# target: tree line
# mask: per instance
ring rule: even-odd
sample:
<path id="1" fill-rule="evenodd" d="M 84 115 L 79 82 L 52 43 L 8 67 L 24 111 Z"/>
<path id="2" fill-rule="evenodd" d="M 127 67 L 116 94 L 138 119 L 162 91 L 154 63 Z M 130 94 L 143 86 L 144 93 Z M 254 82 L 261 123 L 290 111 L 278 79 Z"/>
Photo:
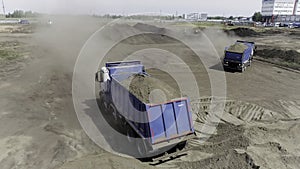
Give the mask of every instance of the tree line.
<path id="1" fill-rule="evenodd" d="M 16 10 L 15 11 L 6 15 L 6 18 L 31 18 L 40 16 L 40 14 L 35 12 L 30 11 Z M 131 16 L 126 18 L 141 19 L 147 18 L 150 19 L 157 19 L 157 18 L 161 19 L 172 20 L 176 18 L 173 14 L 173 16 L 149 16 L 141 15 L 137 15 L 135 16 Z M 262 14 L 259 12 L 255 12 L 253 16 L 252 15 L 252 20 L 256 22 L 261 22 L 262 20 Z M 222 20 L 229 19 L 231 20 L 235 18 L 232 16 L 228 17 L 216 16 L 214 17 L 208 17 L 208 19 L 213 19 Z M 120 15 L 111 15 L 107 14 L 101 17 L 108 18 L 117 19 L 123 17 Z M 179 19 L 184 17 L 180 16 Z M 243 17 L 237 17 L 239 19 Z"/>
<path id="2" fill-rule="evenodd" d="M 15 12 L 9 13 L 6 15 L 6 18 L 30 18 L 37 17 L 41 14 L 35 13 L 37 12 L 28 11 L 18 10 L 13 11 Z"/>

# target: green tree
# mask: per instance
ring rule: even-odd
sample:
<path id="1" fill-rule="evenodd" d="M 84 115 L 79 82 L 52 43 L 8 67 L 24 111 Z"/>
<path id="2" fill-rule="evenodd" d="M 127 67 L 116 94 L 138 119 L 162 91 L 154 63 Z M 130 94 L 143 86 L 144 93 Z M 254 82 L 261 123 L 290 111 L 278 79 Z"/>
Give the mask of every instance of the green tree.
<path id="1" fill-rule="evenodd" d="M 255 12 L 253 16 L 252 15 L 252 20 L 256 22 L 261 22 L 262 20 L 262 14 L 259 12 Z"/>
<path id="2" fill-rule="evenodd" d="M 24 11 L 20 10 L 16 10 L 12 13 L 9 13 L 5 16 L 8 18 L 25 18 L 36 17 L 40 14 L 36 13 L 35 13 L 31 11 Z"/>

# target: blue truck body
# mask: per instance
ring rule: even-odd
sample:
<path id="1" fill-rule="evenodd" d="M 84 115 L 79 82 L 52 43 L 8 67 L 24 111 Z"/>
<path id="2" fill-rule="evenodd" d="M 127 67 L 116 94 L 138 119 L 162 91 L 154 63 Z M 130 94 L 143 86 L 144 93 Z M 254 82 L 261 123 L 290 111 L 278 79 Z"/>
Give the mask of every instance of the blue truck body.
<path id="1" fill-rule="evenodd" d="M 223 66 L 225 70 L 227 69 L 231 69 L 241 71 L 245 71 L 247 66 L 250 66 L 253 59 L 253 56 L 256 50 L 255 44 L 254 42 L 240 41 L 239 40 L 233 45 L 237 45 L 241 44 L 245 45 L 246 48 L 242 51 L 230 51 L 229 48 L 231 47 L 226 47 L 225 50 L 225 56 L 223 62 Z"/>
<path id="2" fill-rule="evenodd" d="M 289 28 L 300 28 L 300 23 L 298 22 L 294 22 L 289 24 Z"/>
<path id="3" fill-rule="evenodd" d="M 116 107 L 119 116 L 125 120 L 143 141 L 145 146 L 146 154 L 150 154 L 154 152 L 157 152 L 169 146 L 172 146 L 185 141 L 195 135 L 189 98 L 178 98 L 165 103 L 157 104 L 145 103 L 141 101 L 131 93 L 127 88 L 123 86 L 121 82 L 127 79 L 134 74 L 142 74 L 146 76 L 150 76 L 145 71 L 143 66 L 140 61 L 132 61 L 130 62 L 122 62 L 106 63 L 106 67 L 109 72 L 110 80 L 106 82 L 107 88 L 106 92 L 102 95 L 107 103 L 113 103 L 113 106 Z"/>

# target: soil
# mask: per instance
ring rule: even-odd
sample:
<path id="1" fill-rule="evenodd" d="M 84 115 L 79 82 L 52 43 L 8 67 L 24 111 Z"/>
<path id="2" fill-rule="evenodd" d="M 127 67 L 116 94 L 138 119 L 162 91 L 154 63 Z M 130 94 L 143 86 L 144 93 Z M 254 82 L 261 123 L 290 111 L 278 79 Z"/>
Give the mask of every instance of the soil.
<path id="1" fill-rule="evenodd" d="M 227 88 L 227 98 L 216 98 L 227 102 L 223 115 L 215 118 L 222 120 L 214 134 L 210 137 L 201 130 L 208 118 L 214 116 L 214 112 L 208 109 L 212 99 L 207 71 L 197 58 L 193 52 L 179 42 L 171 38 L 163 37 L 159 44 L 151 43 L 141 44 L 151 38 L 158 40 L 161 35 L 149 34 L 132 37 L 132 43 L 123 42 L 113 48 L 107 55 L 107 60 L 118 60 L 128 55 L 130 59 L 138 58 L 142 60 L 152 77 L 169 85 L 177 91 L 178 86 L 176 82 L 180 81 L 187 86 L 193 86 L 191 81 L 186 80 L 190 70 L 198 83 L 201 98 L 191 98 L 191 104 L 195 126 L 198 137 L 188 142 L 189 151 L 184 156 L 154 166 L 136 159 L 119 156 L 106 152 L 91 141 L 85 133 L 78 121 L 72 102 L 72 78 L 74 65 L 80 49 L 88 37 L 100 27 L 106 23 L 95 18 L 61 16 L 53 20 L 54 24 L 50 27 L 39 28 L 37 32 L 30 34 L 23 32 L 13 33 L 1 27 L 0 40 L 0 50 L 14 49 L 21 56 L 10 60 L 2 60 L 1 68 L 0 95 L 0 166 L 4 169 L 16 168 L 25 169 L 38 169 L 42 168 L 53 169 L 101 168 L 268 168 L 298 169 L 300 165 L 300 96 L 299 92 L 300 74 L 269 63 L 255 60 L 245 73 L 225 72 Z M 299 51 L 299 34 L 296 29 L 280 34 L 242 37 L 248 40 L 254 41 L 259 45 L 291 50 Z M 225 34 L 220 30 L 207 28 L 203 31 L 212 42 L 220 56 L 224 54 L 224 47 L 231 44 L 241 37 Z M 112 28 L 106 38 L 120 38 L 129 28 L 131 33 L 140 31 L 130 25 L 118 26 Z M 199 40 L 197 46 L 202 50 L 203 56 L 208 58 L 212 56 L 211 48 L 202 37 L 190 31 L 189 37 L 194 37 Z M 157 48 L 171 51 L 181 57 L 177 60 L 173 59 L 173 55 L 159 50 L 142 50 L 146 48 Z M 188 87 L 181 91 L 192 97 L 196 90 L 192 87 Z M 208 68 L 212 71 L 223 71 L 217 66 Z M 180 60 L 184 60 L 186 64 L 191 65 L 189 70 Z M 288 55 L 296 52 L 283 52 Z M 155 70 L 152 65 L 159 65 Z M 179 29 L 178 34 L 185 33 Z M 19 29 L 17 24 L 13 29 Z M 203 143 L 198 141 L 208 139 Z M 168 70 L 157 69 L 164 67 Z M 134 53 L 137 49 L 142 51 Z M 171 75 L 176 75 L 176 79 Z"/>
<path id="2" fill-rule="evenodd" d="M 227 51 L 229 52 L 242 53 L 248 48 L 245 44 L 241 43 L 237 43 L 233 45 L 228 48 Z"/>
<path id="3" fill-rule="evenodd" d="M 241 37 L 254 36 L 259 35 L 259 33 L 250 28 L 238 27 L 239 28 L 234 28 L 229 30 L 225 30 L 225 34 L 226 33 L 230 35 L 236 35 Z"/>
<path id="4" fill-rule="evenodd" d="M 267 46 L 261 45 L 262 46 L 258 46 L 257 55 L 258 56 L 270 62 L 278 65 L 283 66 L 294 69 L 299 70 L 300 70 L 300 54 L 297 50 L 281 48 L 271 46 Z"/>
<path id="5" fill-rule="evenodd" d="M 138 30 L 148 32 L 159 34 L 164 34 L 166 30 L 165 28 L 160 28 L 156 26 L 151 25 L 142 23 L 138 23 L 133 26 L 133 27 Z"/>
<path id="6" fill-rule="evenodd" d="M 151 103 L 153 104 L 162 103 L 173 100 L 173 99 L 180 98 L 181 96 L 180 92 L 171 87 L 167 84 L 161 81 L 150 76 L 140 75 L 141 74 L 136 74 L 123 81 L 122 80 L 122 85 L 126 87 L 130 92 L 140 100 L 145 103 Z"/>

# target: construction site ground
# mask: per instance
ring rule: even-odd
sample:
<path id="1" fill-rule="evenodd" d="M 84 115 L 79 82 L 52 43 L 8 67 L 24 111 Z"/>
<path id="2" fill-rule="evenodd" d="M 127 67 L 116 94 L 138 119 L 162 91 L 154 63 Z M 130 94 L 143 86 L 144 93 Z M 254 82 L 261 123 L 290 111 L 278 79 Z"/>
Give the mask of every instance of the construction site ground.
<path id="1" fill-rule="evenodd" d="M 192 71 L 198 83 L 200 97 L 191 97 L 194 121 L 198 138 L 188 142 L 189 150 L 185 156 L 154 166 L 136 159 L 122 157 L 105 151 L 92 142 L 83 130 L 77 119 L 72 100 L 72 79 L 74 66 L 80 50 L 91 34 L 107 23 L 97 18 L 60 17 L 53 20 L 53 25 L 32 27 L 16 25 L 0 25 L 0 90 L 0 165 L 2 169 L 38 169 L 111 168 L 228 168 L 266 168 L 297 169 L 300 165 L 300 74 L 296 67 L 282 65 L 272 59 L 259 55 L 263 49 L 289 50 L 300 51 L 300 30 L 283 28 L 276 31 L 269 29 L 272 33 L 253 30 L 260 33 L 244 34 L 240 37 L 233 31 L 225 31 L 219 28 L 207 27 L 199 34 L 185 29 L 181 33 L 185 36 L 195 39 L 199 38 L 200 46 L 204 51 L 207 44 L 203 37 L 209 38 L 217 53 L 222 57 L 225 46 L 229 46 L 238 39 L 255 41 L 258 46 L 258 53 L 252 65 L 244 73 L 234 72 L 225 72 L 227 93 L 226 98 L 221 98 L 226 104 L 223 115 L 219 118 L 220 122 L 215 133 L 204 144 L 198 141 L 208 136 L 201 132 L 201 128 L 209 117 L 215 113 L 209 110 L 210 100 L 215 98 L 211 94 L 211 87 L 207 72 L 202 63 L 195 63 L 195 55 L 185 46 L 177 40 L 166 37 L 161 37 L 161 33 L 168 31 L 144 24 L 140 25 L 123 24 L 112 25 L 107 38 L 118 38 L 123 36 L 122 32 L 130 31 L 135 32 L 147 29 L 154 34 L 132 37 L 115 46 L 105 57 L 107 61 L 121 60 L 124 55 L 128 55 L 130 59 L 141 59 L 145 65 L 173 65 L 170 71 L 181 77 L 183 84 L 191 85 L 185 79 L 186 69 L 184 65 L 175 62 L 164 56 L 158 56 L 162 52 L 154 50 L 131 53 L 137 49 L 152 48 L 173 51 L 179 55 L 185 62 L 193 67 Z M 148 68 L 149 74 L 177 89 L 179 87 L 167 73 L 157 69 Z M 187 96 L 194 92 L 192 88 L 182 92 Z M 223 71 L 219 66 L 208 68 L 216 71 Z M 204 57 L 211 57 L 212 53 L 206 52 Z"/>

